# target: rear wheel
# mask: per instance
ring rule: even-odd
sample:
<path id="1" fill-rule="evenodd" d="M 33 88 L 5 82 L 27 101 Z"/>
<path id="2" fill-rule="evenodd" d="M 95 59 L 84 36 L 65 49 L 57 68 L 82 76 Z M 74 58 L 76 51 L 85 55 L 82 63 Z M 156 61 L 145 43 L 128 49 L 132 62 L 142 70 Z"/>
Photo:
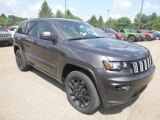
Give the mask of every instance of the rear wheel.
<path id="1" fill-rule="evenodd" d="M 65 88 L 68 100 L 73 107 L 79 111 L 86 114 L 90 114 L 92 113 L 99 107 L 100 103 L 99 97 L 95 87 L 90 78 L 83 72 L 77 71 L 72 71 L 67 77 L 65 81 Z"/>
<path id="2" fill-rule="evenodd" d="M 129 36 L 128 39 L 129 42 L 135 42 L 136 40 L 137 39 L 133 36 Z"/>
<path id="3" fill-rule="evenodd" d="M 16 62 L 19 69 L 19 70 L 23 71 L 27 71 L 31 69 L 31 68 L 28 64 L 28 63 L 25 58 L 22 52 L 20 51 L 22 50 L 17 50 L 16 53 Z"/>

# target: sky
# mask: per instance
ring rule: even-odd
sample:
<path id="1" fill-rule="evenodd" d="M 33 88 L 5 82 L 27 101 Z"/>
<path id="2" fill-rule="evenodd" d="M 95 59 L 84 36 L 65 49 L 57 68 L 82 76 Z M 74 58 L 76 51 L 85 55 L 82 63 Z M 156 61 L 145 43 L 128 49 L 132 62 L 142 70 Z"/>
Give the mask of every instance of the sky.
<path id="1" fill-rule="evenodd" d="M 107 20 L 108 19 L 107 10 L 111 10 L 110 13 L 110 17 L 116 19 L 122 17 L 128 17 L 133 21 L 135 16 L 139 11 L 140 13 L 141 4 L 141 0 L 67 0 L 67 9 L 71 10 L 75 15 L 81 18 L 85 21 L 87 21 L 93 14 L 97 16 L 98 18 L 101 14 L 103 16 L 104 20 Z M 1 4 L 0 10 L 0 14 L 3 13 L 4 13 L 7 15 L 14 15 L 22 17 L 30 18 L 34 18 L 38 17 L 38 12 L 40 8 L 42 3 L 45 0 L 0 0 L 0 6 Z M 148 15 L 149 15 L 155 12 L 159 15 L 160 15 L 160 0 L 144 0 L 143 14 L 144 13 Z M 64 12 L 64 1 L 66 0 L 46 0 L 50 8 L 52 9 L 53 13 L 54 13 L 59 9 Z"/>

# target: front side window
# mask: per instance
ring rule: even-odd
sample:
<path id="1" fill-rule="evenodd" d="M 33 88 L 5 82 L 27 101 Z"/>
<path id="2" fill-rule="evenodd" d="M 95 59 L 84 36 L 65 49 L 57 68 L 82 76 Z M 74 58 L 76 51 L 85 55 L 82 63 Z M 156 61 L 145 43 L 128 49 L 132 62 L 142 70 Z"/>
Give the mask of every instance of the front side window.
<path id="1" fill-rule="evenodd" d="M 28 22 L 26 29 L 27 34 L 36 22 L 30 21 L 32 22 Z"/>
<path id="2" fill-rule="evenodd" d="M 44 32 L 51 32 L 51 29 L 48 23 L 44 22 L 39 22 L 38 25 L 37 33 L 37 37 L 40 38 L 40 34 L 42 34 Z"/>
<path id="3" fill-rule="evenodd" d="M 100 35 L 100 31 L 98 30 L 94 27 L 88 24 L 83 22 L 75 21 L 59 20 L 53 20 L 55 21 L 51 21 L 56 27 L 61 36 L 65 39 L 68 40 L 84 39 L 97 38 L 101 37 L 105 37 L 105 35 L 103 31 Z"/>
<path id="4" fill-rule="evenodd" d="M 26 28 L 27 23 L 22 23 L 18 29 L 18 31 L 16 32 L 23 34 L 25 34 Z"/>
<path id="5" fill-rule="evenodd" d="M 36 37 L 37 35 L 37 24 L 34 24 L 30 29 L 28 32 L 28 35 Z"/>

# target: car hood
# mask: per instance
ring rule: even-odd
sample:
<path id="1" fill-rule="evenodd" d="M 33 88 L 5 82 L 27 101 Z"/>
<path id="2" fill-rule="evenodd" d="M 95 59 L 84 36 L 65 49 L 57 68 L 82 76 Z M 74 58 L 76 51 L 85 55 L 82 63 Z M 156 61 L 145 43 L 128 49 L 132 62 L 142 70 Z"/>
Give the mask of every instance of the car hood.
<path id="1" fill-rule="evenodd" d="M 149 51 L 148 50 L 148 49 L 138 45 L 131 43 L 117 40 L 113 39 L 105 38 L 97 38 L 95 39 L 91 39 L 77 40 L 69 41 L 71 46 L 75 48 L 79 49 L 83 51 L 90 52 L 105 56 L 110 60 L 113 61 L 133 61 L 135 60 L 145 58 Z"/>
<path id="2" fill-rule="evenodd" d="M 8 32 L 4 31 L 0 31 L 0 34 L 11 34 Z"/>

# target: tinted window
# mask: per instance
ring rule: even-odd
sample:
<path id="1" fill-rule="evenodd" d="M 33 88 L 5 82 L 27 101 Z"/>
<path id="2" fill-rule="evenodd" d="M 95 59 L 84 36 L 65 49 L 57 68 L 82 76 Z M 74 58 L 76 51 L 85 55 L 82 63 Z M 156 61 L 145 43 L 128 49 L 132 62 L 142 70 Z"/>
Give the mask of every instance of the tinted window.
<path id="1" fill-rule="evenodd" d="M 36 22 L 28 22 L 26 29 L 26 33 L 28 33 L 29 30 L 30 32 L 30 30 Z"/>
<path id="2" fill-rule="evenodd" d="M 102 36 L 106 34 L 101 35 L 103 34 L 99 34 L 96 29 L 94 29 L 96 28 L 86 23 L 78 21 L 74 21 L 62 20 L 54 20 L 53 23 L 56 27 L 58 31 L 64 39 L 69 40 L 87 39 L 90 39 L 100 37 L 104 37 L 106 36 Z"/>
<path id="3" fill-rule="evenodd" d="M 35 36 L 36 38 L 37 34 L 37 24 L 36 24 L 32 25 L 32 26 L 28 32 L 28 35 Z"/>
<path id="4" fill-rule="evenodd" d="M 44 22 L 39 22 L 38 25 L 37 33 L 37 37 L 40 37 L 40 34 L 44 32 L 51 32 L 51 29 L 48 23 Z"/>
<path id="5" fill-rule="evenodd" d="M 3 29 L 4 28 L 0 27 L 0 31 L 3 31 Z"/>
<path id="6" fill-rule="evenodd" d="M 8 30 L 13 31 L 14 31 L 14 28 L 12 27 Z"/>
<path id="7" fill-rule="evenodd" d="M 18 31 L 16 32 L 23 34 L 25 34 L 26 28 L 27 23 L 22 23 L 18 29 Z"/>
<path id="8" fill-rule="evenodd" d="M 124 30 L 120 30 L 121 33 L 125 33 L 125 31 Z"/>

